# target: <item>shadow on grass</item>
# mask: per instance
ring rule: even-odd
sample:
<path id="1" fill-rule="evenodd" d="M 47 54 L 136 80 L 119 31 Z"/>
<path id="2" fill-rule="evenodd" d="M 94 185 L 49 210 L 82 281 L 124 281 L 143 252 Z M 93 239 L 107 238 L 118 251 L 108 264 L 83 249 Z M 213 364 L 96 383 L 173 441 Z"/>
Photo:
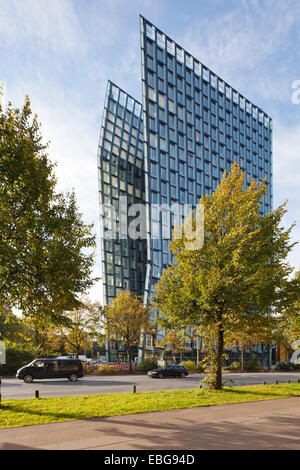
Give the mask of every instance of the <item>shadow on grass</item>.
<path id="1" fill-rule="evenodd" d="M 4 411 L 9 411 L 13 413 L 18 413 L 26 415 L 35 415 L 43 417 L 54 417 L 58 419 L 62 418 L 67 420 L 82 419 L 87 418 L 85 411 L 81 414 L 80 412 L 72 413 L 61 412 L 63 413 L 57 412 L 53 412 L 49 410 L 36 410 L 25 408 L 20 407 L 12 405 L 3 405 L 2 403 L 1 410 Z"/>
<path id="2" fill-rule="evenodd" d="M 199 407 L 204 406 L 216 406 L 224 404 L 243 404 L 253 402 L 254 404 L 256 400 L 247 400 L 247 396 L 257 396 L 257 400 L 264 400 L 263 396 L 271 399 L 300 397 L 300 391 L 288 392 L 278 390 L 273 392 L 269 391 L 241 390 L 237 390 L 233 388 L 226 388 L 220 391 L 208 391 L 204 394 L 199 391 L 194 398 L 199 399 L 199 403 L 194 402 L 186 403 L 186 407 L 182 402 L 178 403 L 178 409 Z M 78 420 L 98 418 L 103 418 L 113 416 L 117 416 L 112 410 L 103 411 L 103 415 L 97 415 L 91 416 L 87 413 L 90 411 L 87 403 L 87 408 L 82 410 L 76 409 L 72 412 L 65 412 L 51 411 L 51 409 L 30 409 L 18 404 L 6 404 L 2 402 L 1 410 L 19 414 L 37 416 L 44 418 L 52 418 L 57 421 L 66 420 Z M 117 415 L 122 415 L 145 413 L 149 412 L 166 411 L 173 409 L 171 405 L 161 409 L 147 410 L 136 408 L 123 409 L 128 403 L 120 403 L 120 409 L 118 410 Z M 237 398 L 240 395 L 241 401 L 227 401 L 223 394 Z M 220 402 L 212 403 L 207 403 L 205 399 L 213 399 L 214 393 L 216 398 L 220 397 Z M 40 399 L 38 403 L 34 402 L 34 407 L 39 403 L 41 408 L 43 408 L 43 399 Z M 82 401 L 81 406 L 84 406 L 83 399 L 87 399 L 91 396 L 79 397 Z M 11 426 L 15 427 L 15 424 L 20 425 L 12 420 Z M 35 423 L 24 423 L 23 425 L 37 424 Z M 205 400 L 201 404 L 201 397 Z M 44 406 L 48 405 L 44 401 Z M 50 421 L 45 420 L 45 423 Z M 101 400 L 99 404 L 101 407 Z"/>

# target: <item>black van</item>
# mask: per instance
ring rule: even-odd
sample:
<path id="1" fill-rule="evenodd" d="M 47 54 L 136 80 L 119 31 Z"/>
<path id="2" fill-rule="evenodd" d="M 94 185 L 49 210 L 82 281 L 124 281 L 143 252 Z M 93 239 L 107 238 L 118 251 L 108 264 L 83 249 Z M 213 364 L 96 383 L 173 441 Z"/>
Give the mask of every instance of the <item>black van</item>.
<path id="1" fill-rule="evenodd" d="M 78 378 L 83 377 L 83 369 L 82 362 L 78 359 L 62 359 L 40 358 L 33 361 L 29 364 L 21 368 L 17 372 L 16 377 L 19 379 L 23 379 L 25 383 L 31 383 L 35 379 L 67 378 L 74 383 Z"/>

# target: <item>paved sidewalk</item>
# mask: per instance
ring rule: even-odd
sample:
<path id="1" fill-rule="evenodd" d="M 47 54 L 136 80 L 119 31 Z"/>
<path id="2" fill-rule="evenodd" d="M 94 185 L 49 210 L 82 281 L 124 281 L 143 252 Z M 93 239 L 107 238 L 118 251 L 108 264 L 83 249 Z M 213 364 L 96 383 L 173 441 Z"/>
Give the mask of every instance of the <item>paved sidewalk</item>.
<path id="1" fill-rule="evenodd" d="M 102 418 L 93 420 L 74 421 L 6 429 L 0 429 L 0 449 L 64 449 L 71 450 L 75 449 L 124 450 L 164 450 L 178 449 L 182 450 L 215 449 L 295 449 L 300 450 L 300 397 L 246 403 L 193 408 L 160 412 Z"/>

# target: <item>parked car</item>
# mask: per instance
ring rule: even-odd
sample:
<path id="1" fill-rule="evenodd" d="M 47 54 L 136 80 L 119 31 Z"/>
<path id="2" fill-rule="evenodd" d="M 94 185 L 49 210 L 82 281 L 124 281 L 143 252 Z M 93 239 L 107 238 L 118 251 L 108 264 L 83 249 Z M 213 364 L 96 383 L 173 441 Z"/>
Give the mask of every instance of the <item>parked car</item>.
<path id="1" fill-rule="evenodd" d="M 71 382 L 75 382 L 78 378 L 83 377 L 83 369 L 82 362 L 78 359 L 58 359 L 38 358 L 33 361 L 29 364 L 21 368 L 17 371 L 16 376 L 18 379 L 22 379 L 26 383 L 31 383 L 35 379 L 65 378 L 68 378 Z"/>
<path id="2" fill-rule="evenodd" d="M 100 356 L 97 358 L 97 362 L 100 364 L 107 363 L 107 359 L 106 356 Z"/>
<path id="3" fill-rule="evenodd" d="M 148 372 L 148 375 L 152 377 L 153 378 L 160 378 L 173 376 L 174 377 L 180 377 L 184 378 L 188 375 L 188 371 L 184 366 L 174 365 L 170 365 L 165 368 L 159 368 Z"/>

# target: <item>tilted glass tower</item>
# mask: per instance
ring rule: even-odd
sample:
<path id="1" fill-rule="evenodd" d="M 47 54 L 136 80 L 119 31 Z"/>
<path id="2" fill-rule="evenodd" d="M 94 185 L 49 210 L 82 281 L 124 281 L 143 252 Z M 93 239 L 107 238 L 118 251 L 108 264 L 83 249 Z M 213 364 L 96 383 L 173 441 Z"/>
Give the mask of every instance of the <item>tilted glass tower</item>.
<path id="1" fill-rule="evenodd" d="M 143 124 L 141 104 L 109 81 L 107 89 L 100 138 L 98 156 L 100 205 L 115 208 L 118 215 L 114 221 L 114 227 L 106 227 L 104 219 L 106 215 L 105 212 L 101 212 L 101 248 L 102 260 L 103 296 L 105 304 L 110 304 L 121 290 L 127 289 L 138 295 L 144 295 L 146 264 L 146 239 L 130 239 L 126 233 L 121 233 L 120 226 L 120 218 L 127 213 L 132 204 L 145 204 L 145 184 L 143 142 Z M 106 236 L 106 231 L 114 230 L 113 236 Z"/>
<path id="2" fill-rule="evenodd" d="M 159 279 L 163 270 L 172 261 L 168 246 L 171 237 L 170 228 L 173 224 L 174 216 L 169 208 L 176 204 L 188 204 L 194 209 L 203 194 L 211 194 L 219 183 L 225 170 L 229 170 L 236 161 L 245 172 L 247 186 L 254 179 L 261 182 L 265 176 L 268 187 L 268 191 L 262 202 L 261 213 L 265 215 L 272 207 L 272 121 L 268 115 L 225 82 L 144 18 L 140 16 L 142 64 L 142 106 L 109 82 L 99 148 L 100 202 L 111 201 L 116 205 L 122 190 L 129 198 L 136 197 L 145 204 L 147 211 L 147 236 L 133 245 L 130 240 L 123 240 L 127 255 L 122 258 L 123 246 L 117 239 L 108 244 L 102 240 L 103 266 L 103 278 L 107 302 L 121 290 L 127 288 L 144 295 L 145 303 L 153 293 L 155 284 Z M 134 173 L 134 189 L 129 181 Z M 131 165 L 124 168 L 123 161 Z M 138 194 L 132 194 L 138 189 Z M 135 112 L 135 105 L 139 111 Z"/>

